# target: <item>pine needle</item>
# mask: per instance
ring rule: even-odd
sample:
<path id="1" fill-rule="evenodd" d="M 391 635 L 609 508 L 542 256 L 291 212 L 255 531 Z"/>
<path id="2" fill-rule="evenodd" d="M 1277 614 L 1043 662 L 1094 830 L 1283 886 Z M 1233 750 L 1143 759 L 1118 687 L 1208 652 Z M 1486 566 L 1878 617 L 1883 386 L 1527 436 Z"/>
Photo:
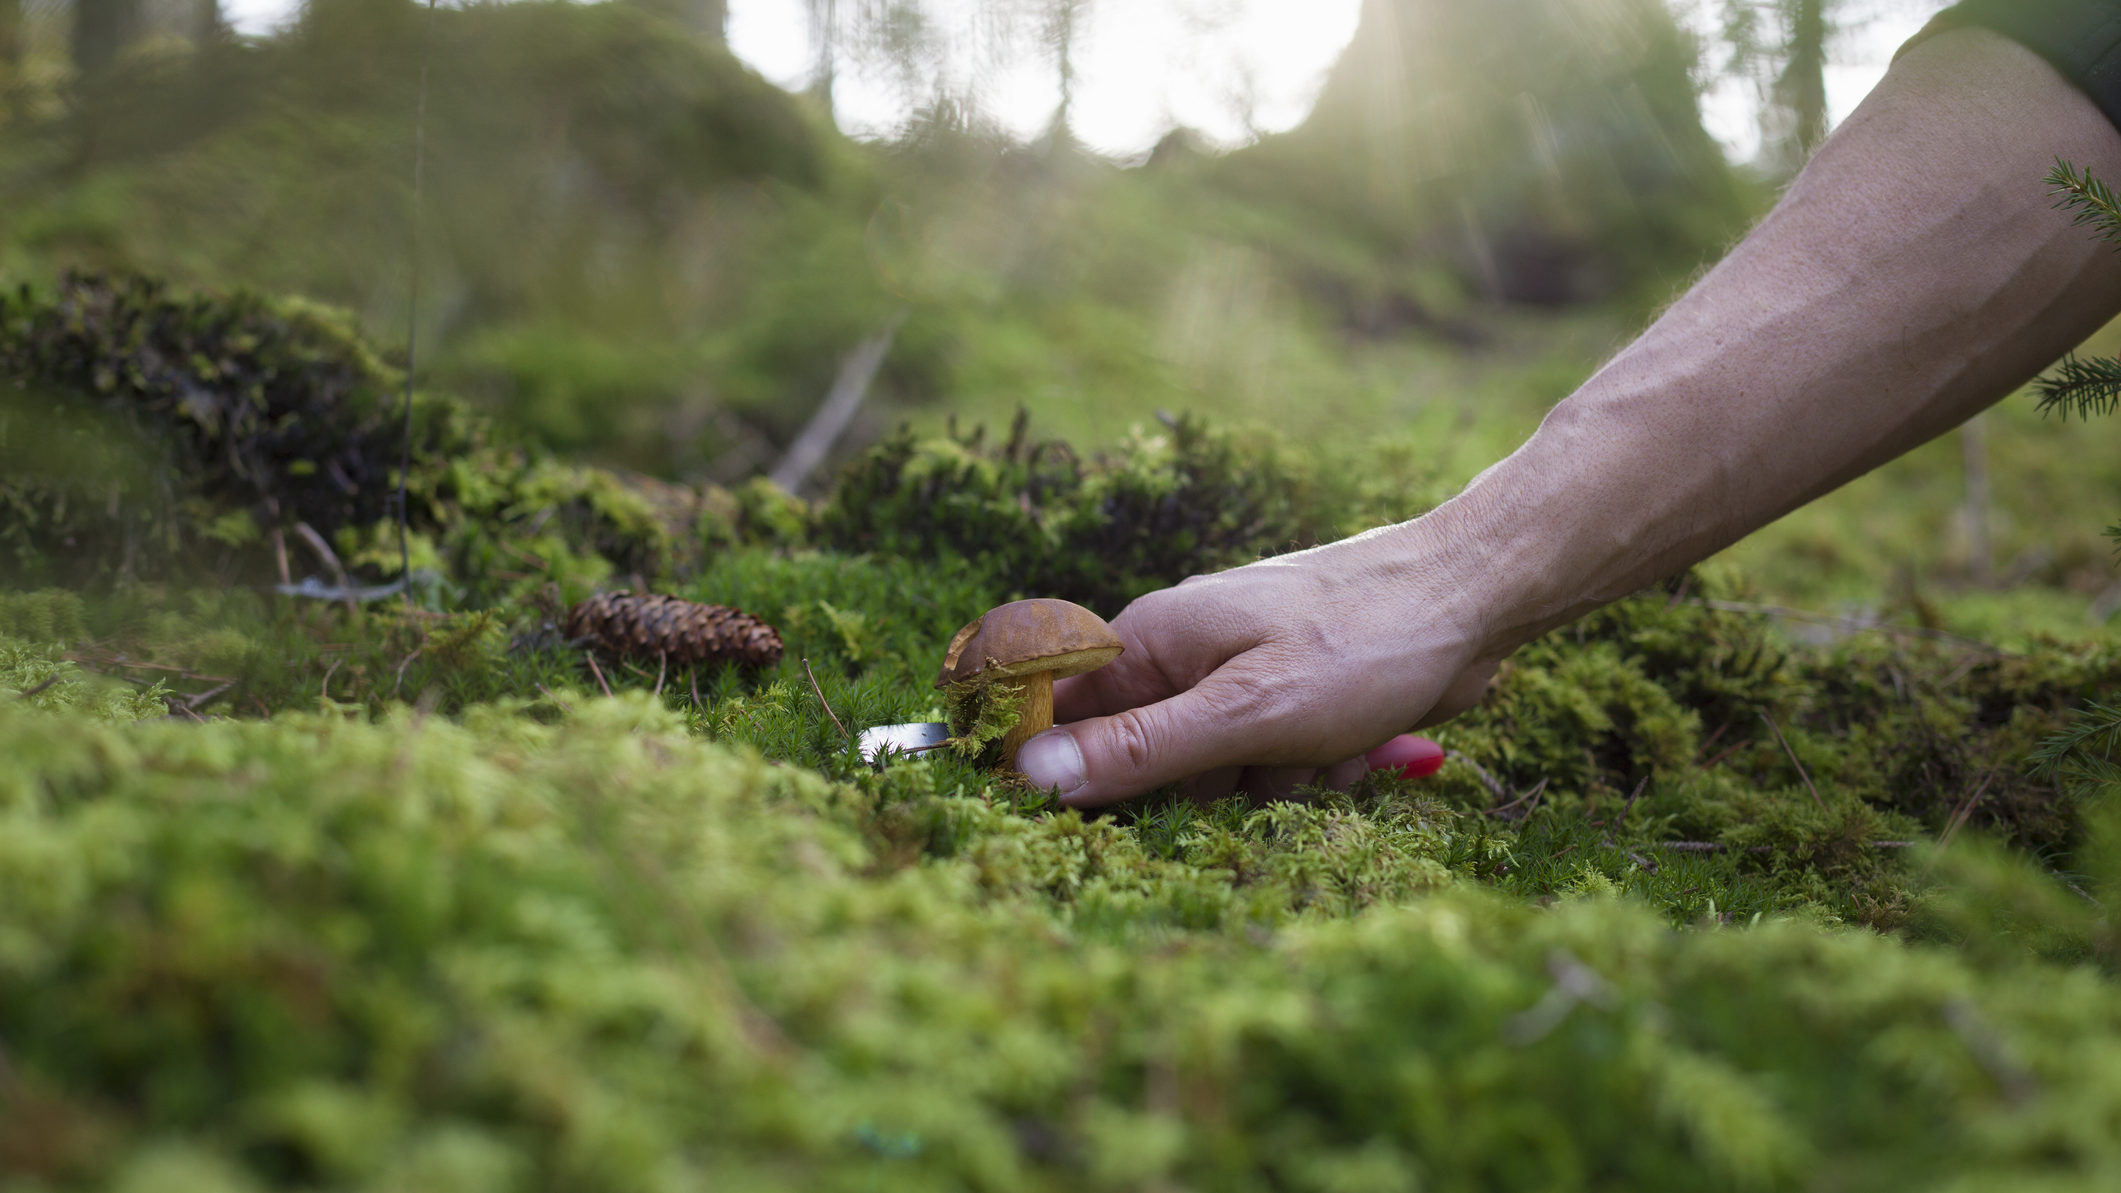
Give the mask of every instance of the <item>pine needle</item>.
<path id="1" fill-rule="evenodd" d="M 2073 226 L 2092 226 L 2102 242 L 2121 246 L 2121 200 L 2107 184 L 2068 161 L 2058 158 L 2054 169 L 2045 179 L 2057 200 L 2056 208 L 2073 212 Z"/>
<path id="2" fill-rule="evenodd" d="M 2072 412 L 2084 419 L 2111 414 L 2121 405 L 2121 360 L 2102 358 L 2085 359 L 2073 355 L 2065 359 L 2055 372 L 2035 382 L 2035 391 L 2042 413 L 2058 410 L 2065 421 Z"/>

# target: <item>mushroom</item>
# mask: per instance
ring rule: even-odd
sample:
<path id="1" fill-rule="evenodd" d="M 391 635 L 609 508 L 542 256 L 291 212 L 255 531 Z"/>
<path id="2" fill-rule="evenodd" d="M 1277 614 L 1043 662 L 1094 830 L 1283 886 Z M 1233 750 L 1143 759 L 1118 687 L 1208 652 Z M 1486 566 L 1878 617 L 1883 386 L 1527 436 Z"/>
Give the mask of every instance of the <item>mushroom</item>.
<path id="1" fill-rule="evenodd" d="M 1022 743 L 1053 725 L 1053 679 L 1086 673 L 1108 664 L 1123 651 L 1123 644 L 1103 619 L 1089 610 L 1065 600 L 1047 598 L 1016 601 L 996 608 L 962 628 L 950 641 L 936 685 L 938 689 L 965 683 L 986 684 L 1001 680 L 1020 682 L 1028 691 L 1018 724 L 1002 739 L 1003 763 L 1013 769 Z"/>

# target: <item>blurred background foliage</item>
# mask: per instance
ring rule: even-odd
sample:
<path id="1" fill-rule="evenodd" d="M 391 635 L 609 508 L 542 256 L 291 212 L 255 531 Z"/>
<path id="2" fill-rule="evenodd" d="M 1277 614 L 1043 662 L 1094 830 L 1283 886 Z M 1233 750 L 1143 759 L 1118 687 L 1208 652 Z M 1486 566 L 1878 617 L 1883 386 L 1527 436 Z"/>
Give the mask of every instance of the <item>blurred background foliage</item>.
<path id="1" fill-rule="evenodd" d="M 894 140 L 856 144 L 838 134 L 817 92 L 794 96 L 762 82 L 717 43 L 714 14 L 697 5 L 529 3 L 442 9 L 432 30 L 405 0 L 318 0 L 275 37 L 233 38 L 208 1 L 184 15 L 138 0 L 82 0 L 69 8 L 30 2 L 22 20 L 0 165 L 0 271 L 17 280 L 52 279 L 62 267 L 137 269 L 180 284 L 246 285 L 346 306 L 381 344 L 402 341 L 407 315 L 412 118 L 420 63 L 431 61 L 420 325 L 437 383 L 469 395 L 533 441 L 669 476 L 733 478 L 768 464 L 802 427 L 849 349 L 903 308 L 910 316 L 885 365 L 865 433 L 944 402 L 977 413 L 1053 405 L 1069 412 L 1055 430 L 1111 437 L 1157 408 L 1232 404 L 1245 416 L 1274 417 L 1289 391 L 1376 390 L 1345 341 L 1458 347 L 1511 304 L 1580 305 L 1621 295 L 1651 303 L 1741 227 L 1759 200 L 1703 133 L 1694 102 L 1698 48 L 1655 0 L 1587 8 L 1559 2 L 1373 4 L 1316 117 L 1293 132 L 1223 156 L 1175 134 L 1143 169 L 1123 169 L 1074 145 L 1061 110 L 1044 142 L 1020 144 L 1000 133 L 971 94 L 928 95 Z M 884 3 L 843 20 L 843 53 L 892 56 L 915 78 L 933 55 L 917 5 Z M 1030 38 L 1023 54 L 1067 54 L 1049 38 Z"/>
<path id="2" fill-rule="evenodd" d="M 2100 531 L 2121 463 L 2018 399 L 1702 565 L 1525 649 L 1481 708 L 1440 731 L 1453 761 L 1427 782 L 1374 774 L 1350 795 L 1256 809 L 1161 796 L 1088 820 L 952 756 L 863 768 L 840 728 L 936 717 L 935 649 L 980 609 L 1022 595 L 1067 595 L 1110 615 L 1153 587 L 1420 513 L 1501 455 L 1756 215 L 1829 129 L 1832 71 L 1886 0 L 1365 0 L 1309 115 L 1235 138 L 1182 127 L 1125 159 L 1084 139 L 1084 38 L 1124 0 L 800 0 L 817 60 L 795 87 L 769 82 L 729 50 L 722 0 L 457 5 L 315 0 L 270 35 L 238 34 L 218 0 L 0 0 L 0 758 L 0 1166 L 0 1188 L 663 1188 L 710 1176 L 733 1188 L 1548 1187 L 2114 1187 L 2116 930 L 2121 589 Z M 778 626 L 786 657 L 751 670 L 587 655 L 555 629 L 571 601 L 619 586 L 741 606 Z M 1711 135 L 1704 97 L 1734 88 L 1758 101 L 1757 153 Z M 1035 128 L 1004 118 L 1000 80 L 1030 72 L 1054 98 Z M 882 87 L 896 123 L 849 121 L 845 96 Z"/>
<path id="3" fill-rule="evenodd" d="M 810 22 L 817 63 L 794 91 L 769 83 L 729 52 L 720 0 L 447 5 L 429 14 L 411 0 L 315 0 L 267 35 L 237 34 L 218 0 L 0 0 L 0 281 L 52 287 L 66 270 L 149 275 L 182 291 L 244 288 L 333 306 L 397 367 L 416 321 L 421 384 L 465 398 L 507 444 L 685 484 L 736 485 L 777 468 L 865 343 L 882 350 L 846 428 L 795 485 L 822 493 L 834 469 L 899 424 L 1004 428 L 1024 408 L 1040 435 L 1098 447 L 1188 414 L 1282 435 L 1289 450 L 1352 467 L 1349 451 L 1376 453 L 1385 476 L 1419 472 L 1415 506 L 1491 463 L 1758 213 L 1827 129 L 1831 73 L 1881 14 L 1933 11 L 1933 0 L 1364 0 L 1349 48 L 1323 78 L 1315 110 L 1285 130 L 1229 144 L 1182 127 L 1125 161 L 1087 149 L 1071 126 L 1082 40 L 1111 9 L 1081 0 L 953 6 L 950 0 L 789 0 Z M 2013 402 L 1971 435 L 1941 442 L 1744 543 L 1735 554 L 1772 598 L 1989 634 L 2087 631 L 2121 605 L 2098 526 L 2075 512 L 2105 505 L 2121 469 Z M 1735 88 L 1754 96 L 1758 155 L 1741 163 L 1704 128 L 1703 96 Z M 992 81 L 1011 71 L 1051 76 L 1055 107 L 1040 133 L 1006 127 Z M 842 134 L 833 97 L 857 77 L 894 95 L 896 124 Z M 417 321 L 412 316 L 414 110 L 428 76 Z"/>

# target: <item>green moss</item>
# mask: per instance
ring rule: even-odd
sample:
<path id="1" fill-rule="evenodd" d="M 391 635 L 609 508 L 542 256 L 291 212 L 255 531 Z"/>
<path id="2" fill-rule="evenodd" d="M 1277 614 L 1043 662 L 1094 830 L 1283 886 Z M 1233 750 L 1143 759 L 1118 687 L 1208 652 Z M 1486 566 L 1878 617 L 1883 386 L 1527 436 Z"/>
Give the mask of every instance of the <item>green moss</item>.
<path id="1" fill-rule="evenodd" d="M 1003 680 L 990 682 L 964 682 L 952 684 L 943 689 L 945 720 L 952 732 L 951 748 L 966 758 L 993 761 L 994 749 L 1021 721 L 1023 708 L 1029 694 L 1028 685 Z"/>
<path id="2" fill-rule="evenodd" d="M 1982 959 L 1789 920 L 1688 932 L 1596 891 L 1595 869 L 1548 909 L 1475 891 L 1450 868 L 1461 819 L 1436 803 L 1392 797 L 1247 811 L 1225 804 L 1149 829 L 1016 807 L 925 762 L 840 784 L 696 737 L 642 694 L 605 701 L 576 688 L 550 725 L 509 706 L 472 708 L 457 722 L 401 712 L 373 723 L 306 714 L 266 722 L 107 727 L 81 716 L 1 706 L 0 943 L 0 1022 L 13 1077 L 0 1143 L 12 1173 L 59 1189 L 177 1179 L 351 1189 L 427 1177 L 509 1189 L 557 1178 L 621 1190 L 711 1178 L 719 1187 L 1137 1188 L 1145 1181 L 1239 1189 L 1361 1187 L 1807 1187 L 1818 1183 L 2091 1182 L 2114 1163 L 2116 1004 L 2109 977 L 2004 951 Z"/>

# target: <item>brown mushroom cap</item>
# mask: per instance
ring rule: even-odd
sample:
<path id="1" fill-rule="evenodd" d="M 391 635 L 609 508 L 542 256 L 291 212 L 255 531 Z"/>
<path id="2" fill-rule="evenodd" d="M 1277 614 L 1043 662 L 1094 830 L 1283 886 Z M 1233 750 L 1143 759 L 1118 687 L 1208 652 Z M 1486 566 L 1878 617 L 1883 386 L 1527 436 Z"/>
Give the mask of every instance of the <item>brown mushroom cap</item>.
<path id="1" fill-rule="evenodd" d="M 1080 674 L 1106 665 L 1123 652 L 1123 645 L 1105 621 L 1089 610 L 1065 600 L 1046 598 L 1019 601 L 997 607 L 961 629 L 950 642 L 936 686 L 940 688 L 974 679 L 989 680 L 1050 672 L 1057 678 Z"/>

